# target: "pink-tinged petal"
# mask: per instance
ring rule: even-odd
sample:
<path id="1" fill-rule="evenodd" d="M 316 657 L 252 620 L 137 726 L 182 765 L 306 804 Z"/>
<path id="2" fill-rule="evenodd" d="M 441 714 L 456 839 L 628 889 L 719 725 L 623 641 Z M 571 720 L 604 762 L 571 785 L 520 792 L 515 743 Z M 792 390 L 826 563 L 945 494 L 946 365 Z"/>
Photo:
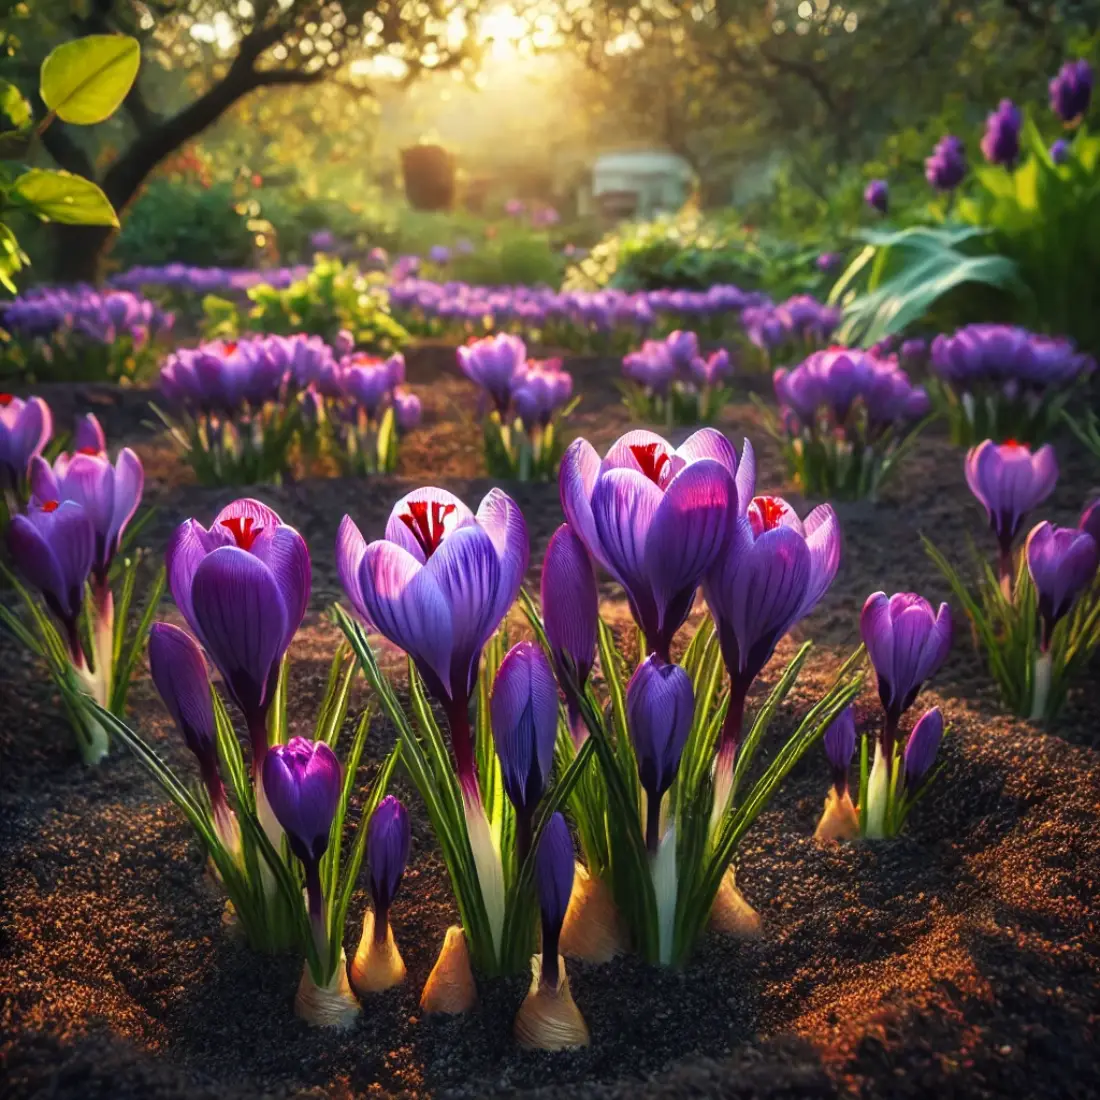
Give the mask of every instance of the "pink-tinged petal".
<path id="1" fill-rule="evenodd" d="M 29 484 L 32 498 L 40 504 L 52 500 L 59 500 L 62 496 L 60 485 L 54 471 L 48 462 L 40 456 L 35 456 L 31 461 L 29 472 Z"/>
<path id="2" fill-rule="evenodd" d="M 746 437 L 743 441 L 743 448 L 735 479 L 739 509 L 742 515 L 746 514 L 749 504 L 755 495 L 756 475 L 756 466 L 755 453 L 750 441 Z"/>
<path id="3" fill-rule="evenodd" d="M 725 465 L 715 459 L 703 458 L 689 464 L 673 479 L 654 513 L 645 544 L 645 568 L 658 605 L 659 627 L 665 628 L 665 617 L 671 605 L 685 604 L 676 612 L 677 617 L 690 609 L 690 595 L 698 586 L 704 573 L 709 570 L 726 547 L 737 508 L 736 492 L 732 477 Z"/>
<path id="4" fill-rule="evenodd" d="M 106 452 L 107 446 L 105 434 L 98 420 L 94 414 L 89 413 L 77 420 L 72 442 L 73 450 L 77 452 L 93 452 L 98 454 Z"/>
<path id="5" fill-rule="evenodd" d="M 567 449 L 560 464 L 559 481 L 560 499 L 565 516 L 571 527 L 595 559 L 607 567 L 593 520 L 591 499 L 600 469 L 600 459 L 593 447 L 584 438 L 577 438 Z"/>
<path id="6" fill-rule="evenodd" d="M 166 552 L 166 567 L 168 587 L 177 606 L 187 622 L 202 642 L 202 635 L 196 620 L 192 603 L 191 589 L 195 572 L 209 552 L 206 545 L 207 532 L 195 519 L 187 519 L 177 528 L 169 542 Z"/>
<path id="7" fill-rule="evenodd" d="M 114 505 L 109 540 L 112 544 L 112 549 L 117 551 L 118 541 L 136 511 L 142 495 L 144 483 L 144 473 L 141 461 L 130 448 L 124 448 L 120 453 L 115 465 Z"/>
<path id="8" fill-rule="evenodd" d="M 673 447 L 660 435 L 644 429 L 635 429 L 625 434 L 613 443 L 602 462 L 599 471 L 601 475 L 611 469 L 625 469 L 644 472 L 638 460 L 635 448 L 645 451 L 652 448 L 655 456 L 666 456 L 670 459 L 675 452 Z"/>
<path id="9" fill-rule="evenodd" d="M 1041 447 L 1032 458 L 1033 474 L 1033 482 L 1032 491 L 1035 504 L 1045 501 L 1053 491 L 1057 482 L 1059 471 L 1055 453 L 1051 445 L 1047 444 Z"/>
<path id="10" fill-rule="evenodd" d="M 817 507 L 807 516 L 803 526 L 807 546 L 810 552 L 810 576 L 802 608 L 799 613 L 799 619 L 810 614 L 823 597 L 834 579 L 839 567 L 841 548 L 841 538 L 838 520 L 832 506 L 825 504 Z"/>
<path id="11" fill-rule="evenodd" d="M 479 657 L 483 646 L 500 622 L 497 611 L 503 579 L 501 563 L 492 540 L 477 526 L 469 526 L 457 531 L 445 541 L 423 569 L 433 578 L 451 612 L 451 651 L 450 684 L 453 698 L 463 691 L 472 691 Z"/>
<path id="12" fill-rule="evenodd" d="M 348 515 L 344 515 L 339 527 L 335 550 L 336 566 L 341 585 L 355 612 L 369 630 L 374 630 L 364 604 L 360 585 L 359 572 L 367 544 L 358 528 Z"/>
<path id="13" fill-rule="evenodd" d="M 714 428 L 706 427 L 695 432 L 676 450 L 676 454 L 690 464 L 701 459 L 711 459 L 725 467 L 731 477 L 736 477 L 738 468 L 738 460 L 735 448 L 723 434 Z"/>
<path id="14" fill-rule="evenodd" d="M 97 549 L 97 555 L 102 559 L 109 536 L 114 508 L 115 484 L 114 471 L 107 458 L 78 454 L 72 458 L 61 484 L 62 497 L 82 504 L 96 532 L 97 540 L 105 544 Z"/>
<path id="15" fill-rule="evenodd" d="M 492 541 L 500 562 L 501 580 L 495 612 L 498 622 L 505 616 L 517 597 L 529 564 L 530 548 L 527 527 L 521 511 L 512 499 L 499 488 L 493 488 L 483 499 L 477 511 L 477 522 Z"/>
<path id="16" fill-rule="evenodd" d="M 885 704 L 893 697 L 894 686 L 892 682 L 894 662 L 894 640 L 889 598 L 881 590 L 868 597 L 861 612 L 860 621 L 861 636 L 879 680 L 880 694 Z"/>
<path id="17" fill-rule="evenodd" d="M 432 553 L 439 542 L 461 527 L 468 526 L 474 522 L 474 514 L 457 496 L 443 489 L 427 486 L 408 493 L 395 504 L 386 525 L 384 537 L 407 551 L 423 565 L 430 555 L 425 553 L 425 541 L 429 543 Z M 428 506 L 422 520 L 418 522 L 417 513 L 423 505 Z M 423 530 L 422 523 L 428 523 L 427 531 Z M 433 538 L 436 546 L 430 546 Z"/>
<path id="18" fill-rule="evenodd" d="M 191 588 L 193 611 L 204 647 L 224 679 L 227 687 L 247 717 L 253 717 L 267 703 L 267 687 L 284 651 L 283 642 L 287 628 L 285 607 L 276 579 L 269 568 L 254 555 L 235 546 L 224 546 L 205 556 L 194 572 Z"/>
<path id="19" fill-rule="evenodd" d="M 380 633 L 411 656 L 417 664 L 432 671 L 449 693 L 452 643 L 452 618 L 450 608 L 434 577 L 407 551 L 389 541 L 381 540 L 367 545 L 360 565 L 359 582 L 364 604 L 369 619 Z"/>
<path id="20" fill-rule="evenodd" d="M 253 554 L 266 564 L 275 578 L 284 605 L 286 620 L 285 632 L 282 641 L 282 652 L 288 648 L 303 619 L 308 605 L 311 588 L 311 562 L 307 546 L 303 538 L 294 528 L 285 525 L 275 528 L 269 537 L 258 539 L 253 546 Z"/>
<path id="21" fill-rule="evenodd" d="M 31 397 L 26 401 L 13 426 L 9 442 L 11 457 L 26 464 L 32 456 L 39 454 L 52 434 L 52 415 L 44 400 L 38 397 Z"/>
<path id="22" fill-rule="evenodd" d="M 252 519 L 254 529 L 272 529 L 281 525 L 283 521 L 274 510 L 254 498 L 242 498 L 228 504 L 215 518 L 211 526 L 211 533 L 217 529 L 226 527 L 226 521 Z"/>

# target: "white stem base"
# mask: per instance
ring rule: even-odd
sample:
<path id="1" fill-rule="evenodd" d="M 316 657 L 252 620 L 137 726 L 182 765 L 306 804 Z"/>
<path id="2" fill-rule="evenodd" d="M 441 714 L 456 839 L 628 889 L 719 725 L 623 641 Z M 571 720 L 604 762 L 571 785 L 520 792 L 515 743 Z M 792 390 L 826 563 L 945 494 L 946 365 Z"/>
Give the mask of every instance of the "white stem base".
<path id="1" fill-rule="evenodd" d="M 1039 722 L 1045 718 L 1051 683 L 1052 671 L 1052 658 L 1050 652 L 1037 655 L 1034 667 L 1031 713 L 1030 720 Z"/>
<path id="2" fill-rule="evenodd" d="M 864 835 L 872 839 L 882 839 L 886 834 L 886 820 L 891 778 L 887 760 L 880 744 L 876 743 L 875 757 L 868 782 Z"/>
<path id="3" fill-rule="evenodd" d="M 336 972 L 326 985 L 320 986 L 314 982 L 308 963 L 304 965 L 302 976 L 295 996 L 294 1005 L 296 1015 L 311 1026 L 344 1029 L 351 1028 L 362 1011 L 351 989 L 348 980 L 345 954 L 341 952 Z"/>
<path id="4" fill-rule="evenodd" d="M 675 826 L 671 826 L 662 837 L 656 854 L 651 860 L 651 871 L 657 908 L 659 937 L 659 961 L 666 966 L 671 964 L 674 945 L 675 921 L 677 902 L 676 832 Z"/>
<path id="5" fill-rule="evenodd" d="M 463 803 L 468 835 L 493 940 L 494 948 L 498 953 L 501 945 L 505 912 L 505 892 L 500 851 L 494 837 L 480 797 L 468 797 L 464 791 Z"/>

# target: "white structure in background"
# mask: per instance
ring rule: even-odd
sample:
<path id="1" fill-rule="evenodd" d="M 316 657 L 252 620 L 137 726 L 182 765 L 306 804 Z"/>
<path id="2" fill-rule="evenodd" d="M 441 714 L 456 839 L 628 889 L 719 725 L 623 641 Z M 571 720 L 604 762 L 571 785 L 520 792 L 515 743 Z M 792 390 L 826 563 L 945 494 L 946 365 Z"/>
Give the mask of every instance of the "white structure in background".
<path id="1" fill-rule="evenodd" d="M 631 204 L 628 196 L 636 196 L 633 210 L 622 209 L 615 211 L 626 216 L 650 217 L 661 212 L 678 210 L 690 196 L 695 180 L 694 172 L 688 162 L 677 154 L 661 149 L 640 149 L 603 154 L 594 162 L 591 174 L 591 201 L 597 210 L 609 205 L 618 207 Z"/>

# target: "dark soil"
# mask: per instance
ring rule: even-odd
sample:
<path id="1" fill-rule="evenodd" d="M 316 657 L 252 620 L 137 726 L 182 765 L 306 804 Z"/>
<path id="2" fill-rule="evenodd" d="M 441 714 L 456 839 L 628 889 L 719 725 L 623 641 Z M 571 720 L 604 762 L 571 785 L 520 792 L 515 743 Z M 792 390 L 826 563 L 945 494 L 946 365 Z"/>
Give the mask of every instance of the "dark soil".
<path id="1" fill-rule="evenodd" d="M 1099 1097 L 1100 691 L 1082 686 L 1049 732 L 1007 716 L 961 626 L 951 660 L 921 702 L 942 704 L 951 724 L 941 775 L 898 841 L 819 847 L 811 838 L 829 778 L 819 749 L 800 763 L 740 849 L 738 883 L 764 918 L 764 937 L 749 945 L 710 934 L 684 972 L 664 971 L 624 958 L 602 968 L 569 963 L 571 986 L 594 1039 L 583 1053 L 552 1056 L 520 1053 L 511 1040 L 511 1023 L 526 987 L 523 979 L 482 983 L 479 1010 L 456 1021 L 424 1018 L 417 999 L 447 926 L 457 919 L 445 872 L 414 792 L 397 780 L 413 815 L 413 860 L 392 919 L 410 977 L 403 987 L 368 1003 L 357 1027 L 347 1035 L 313 1032 L 291 1014 L 300 961 L 256 956 L 222 923 L 223 903 L 186 824 L 135 760 L 120 750 L 94 773 L 82 769 L 52 697 L 32 661 L 6 639 L 0 640 L 0 1095 L 78 1100 L 380 1095 L 612 1097 L 1076 1097 Z M 771 680 L 796 643 L 811 636 L 819 650 L 769 737 L 774 748 L 858 640 L 858 610 L 869 591 L 909 589 L 940 599 L 947 591 L 916 537 L 923 530 L 954 560 L 964 562 L 969 538 L 989 548 L 982 516 L 963 483 L 960 452 L 934 434 L 923 439 L 881 502 L 837 506 L 846 540 L 843 567 L 828 597 L 764 675 Z M 304 532 L 314 554 L 313 609 L 292 650 L 291 720 L 296 732 L 309 733 L 338 634 L 323 612 L 338 595 L 331 550 L 340 515 L 350 511 L 368 538 L 379 536 L 394 499 L 416 483 L 441 483 L 475 505 L 487 487 L 473 417 L 469 385 L 435 370 L 440 351 L 409 372 L 429 415 L 402 451 L 402 478 L 362 481 L 313 479 L 254 491 Z M 178 520 L 193 514 L 206 521 L 238 492 L 187 485 L 131 392 L 96 408 L 116 441 L 135 444 L 149 463 L 148 501 L 158 509 L 147 539 L 159 549 Z M 628 426 L 607 364 L 586 364 L 577 426 L 600 448 Z M 132 695 L 132 721 L 180 772 L 191 775 L 191 762 L 142 671 Z M 528 517 L 535 568 L 560 515 L 556 486 L 508 486 Z M 1072 446 L 1063 445 L 1063 478 L 1047 516 L 1073 521 L 1097 475 Z M 721 421 L 732 439 L 751 434 L 761 459 L 760 485 L 779 489 L 784 475 L 750 405 L 736 402 Z M 392 729 L 378 719 L 368 744 L 364 784 L 392 744 Z M 365 902 L 361 891 L 354 900 L 345 945 L 353 951 Z M 625 621 L 621 597 L 607 584 L 605 614 Z M 859 705 L 869 719 L 876 701 L 868 689 Z"/>

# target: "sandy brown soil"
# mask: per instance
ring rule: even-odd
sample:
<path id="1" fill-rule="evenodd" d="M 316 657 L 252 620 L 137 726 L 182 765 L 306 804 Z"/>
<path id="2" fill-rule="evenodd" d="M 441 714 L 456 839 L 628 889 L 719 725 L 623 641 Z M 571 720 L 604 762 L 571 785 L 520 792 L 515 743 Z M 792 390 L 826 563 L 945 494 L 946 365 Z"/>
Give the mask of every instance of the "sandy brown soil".
<path id="1" fill-rule="evenodd" d="M 413 864 L 392 917 L 410 975 L 407 985 L 370 1003 L 354 1032 L 337 1036 L 308 1031 L 290 1012 L 299 961 L 257 957 L 222 926 L 222 902 L 186 825 L 141 768 L 121 750 L 91 775 L 83 770 L 35 666 L 5 638 L 0 644 L 0 1078 L 4 1097 L 148 1099 L 373 1095 L 615 1097 L 1021 1097 L 1084 1098 L 1100 1095 L 1097 1012 L 1100 963 L 1100 691 L 1083 686 L 1050 731 L 1006 716 L 962 628 L 951 659 L 926 695 L 952 722 L 940 778 L 898 841 L 821 848 L 810 839 L 828 781 L 820 749 L 800 763 L 740 850 L 738 881 L 764 919 L 764 938 L 750 945 L 709 936 L 684 972 L 665 972 L 624 958 L 602 968 L 569 964 L 572 988 L 594 1036 L 589 1051 L 561 1056 L 522 1054 L 511 1043 L 511 1020 L 525 990 L 523 980 L 483 983 L 477 1013 L 444 1022 L 422 1017 L 417 996 L 455 907 L 426 821 L 404 779 L 396 784 L 413 809 Z M 936 434 L 927 436 L 880 502 L 838 506 L 846 546 L 841 572 L 823 605 L 797 633 L 819 644 L 808 672 L 770 734 L 773 748 L 858 638 L 858 610 L 870 590 L 912 589 L 940 599 L 947 591 L 916 540 L 922 530 L 960 562 L 970 538 L 988 545 L 982 516 L 961 479 L 961 455 Z M 377 481 L 311 480 L 255 492 L 304 532 L 315 558 L 313 607 L 293 649 L 291 716 L 297 732 L 308 732 L 337 634 L 323 612 L 339 594 L 331 556 L 336 525 L 347 510 L 375 537 L 398 494 L 425 480 L 447 486 L 474 505 L 484 492 L 477 432 L 447 410 L 473 406 L 469 388 L 424 366 L 409 376 L 429 408 L 425 427 L 402 452 L 402 477 Z M 107 427 L 151 456 L 148 499 L 158 510 L 148 538 L 157 547 L 185 515 L 208 519 L 237 493 L 186 485 L 137 413 L 104 405 Z M 183 773 L 191 764 L 143 673 L 134 690 L 132 720 Z M 579 429 L 600 446 L 626 427 L 626 416 L 598 371 L 584 389 Z M 1047 515 L 1072 521 L 1098 475 L 1072 446 L 1059 445 L 1064 475 Z M 555 486 L 509 486 L 528 518 L 536 564 L 561 517 Z M 761 485 L 780 489 L 783 473 L 748 403 L 736 403 L 721 421 L 732 439 L 750 433 L 761 456 Z M 367 780 L 393 740 L 381 719 L 372 731 L 362 779 Z M 346 937 L 353 947 L 365 899 L 358 893 Z M 621 623 L 623 603 L 607 584 L 605 612 Z"/>

